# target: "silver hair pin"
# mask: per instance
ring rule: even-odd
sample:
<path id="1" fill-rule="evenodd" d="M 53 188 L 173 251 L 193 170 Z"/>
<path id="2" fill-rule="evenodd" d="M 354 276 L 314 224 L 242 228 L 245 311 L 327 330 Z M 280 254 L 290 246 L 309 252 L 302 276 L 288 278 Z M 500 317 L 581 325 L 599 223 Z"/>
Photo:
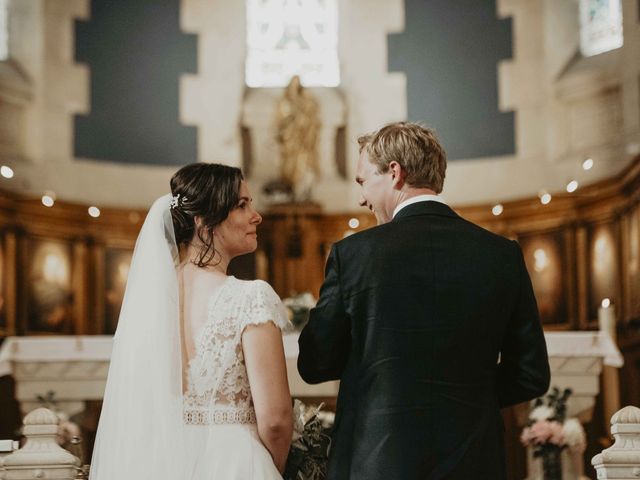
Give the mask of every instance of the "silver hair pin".
<path id="1" fill-rule="evenodd" d="M 182 206 L 184 202 L 185 201 L 187 200 L 186 197 L 180 195 L 182 194 L 177 194 L 172 197 L 172 199 L 170 203 L 170 209 L 178 208 Z"/>

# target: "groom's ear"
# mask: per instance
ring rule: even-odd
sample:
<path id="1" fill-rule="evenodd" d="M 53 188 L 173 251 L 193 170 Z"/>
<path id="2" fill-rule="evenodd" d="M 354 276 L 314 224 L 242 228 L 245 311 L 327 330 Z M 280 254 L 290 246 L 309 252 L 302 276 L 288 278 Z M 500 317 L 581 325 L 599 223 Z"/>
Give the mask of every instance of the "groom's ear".
<path id="1" fill-rule="evenodd" d="M 392 186 L 396 189 L 402 189 L 405 183 L 406 172 L 404 171 L 399 163 L 395 161 L 391 161 L 389 164 L 389 172 L 392 178 Z"/>

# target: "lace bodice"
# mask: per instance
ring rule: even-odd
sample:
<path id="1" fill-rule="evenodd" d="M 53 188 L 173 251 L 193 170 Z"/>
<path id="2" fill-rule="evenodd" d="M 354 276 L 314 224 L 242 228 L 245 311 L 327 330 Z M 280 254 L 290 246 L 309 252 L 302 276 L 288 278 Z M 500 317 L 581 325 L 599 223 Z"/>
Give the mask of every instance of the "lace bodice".
<path id="1" fill-rule="evenodd" d="M 188 365 L 187 378 L 187 390 L 183 398 L 185 423 L 194 424 L 255 423 L 255 413 L 244 358 L 241 340 L 242 333 L 248 325 L 265 323 L 272 321 L 281 329 L 288 323 L 286 311 L 278 296 L 266 282 L 260 280 L 252 281 L 242 281 L 230 276 L 209 300 L 207 319 L 197 334 L 195 341 L 195 353 Z"/>

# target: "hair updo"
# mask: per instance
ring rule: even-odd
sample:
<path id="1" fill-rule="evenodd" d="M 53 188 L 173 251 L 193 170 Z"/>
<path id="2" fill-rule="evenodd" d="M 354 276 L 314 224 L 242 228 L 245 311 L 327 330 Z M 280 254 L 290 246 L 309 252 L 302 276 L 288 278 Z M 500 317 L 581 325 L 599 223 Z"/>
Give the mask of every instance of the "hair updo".
<path id="1" fill-rule="evenodd" d="M 171 192 L 175 199 L 179 195 L 171 209 L 171 213 L 175 234 L 176 242 L 179 247 L 189 245 L 196 234 L 203 245 L 195 263 L 198 267 L 206 267 L 212 263 L 217 253 L 214 246 L 213 229 L 226 219 L 231 211 L 238 206 L 240 186 L 243 176 L 239 168 L 219 164 L 205 163 L 194 163 L 185 166 L 178 170 L 172 177 L 170 181 Z M 195 217 L 201 217 L 201 227 L 196 226 Z"/>

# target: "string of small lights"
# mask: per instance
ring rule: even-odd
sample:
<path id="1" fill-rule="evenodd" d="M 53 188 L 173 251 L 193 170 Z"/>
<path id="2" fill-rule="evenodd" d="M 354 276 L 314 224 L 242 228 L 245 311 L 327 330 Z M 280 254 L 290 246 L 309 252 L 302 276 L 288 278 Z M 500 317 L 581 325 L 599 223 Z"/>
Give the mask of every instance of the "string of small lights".
<path id="1" fill-rule="evenodd" d="M 544 189 L 543 189 L 538 192 L 539 201 L 543 205 L 547 205 L 551 202 L 553 197 L 551 193 Z M 570 179 L 565 186 L 567 193 L 572 193 L 576 192 L 579 186 L 579 181 L 576 179 Z M 505 210 L 503 203 L 497 203 L 492 208 L 492 214 L 495 216 L 500 216 Z M 582 163 L 582 168 L 584 171 L 588 171 L 592 169 L 595 163 L 592 158 L 586 158 Z"/>

